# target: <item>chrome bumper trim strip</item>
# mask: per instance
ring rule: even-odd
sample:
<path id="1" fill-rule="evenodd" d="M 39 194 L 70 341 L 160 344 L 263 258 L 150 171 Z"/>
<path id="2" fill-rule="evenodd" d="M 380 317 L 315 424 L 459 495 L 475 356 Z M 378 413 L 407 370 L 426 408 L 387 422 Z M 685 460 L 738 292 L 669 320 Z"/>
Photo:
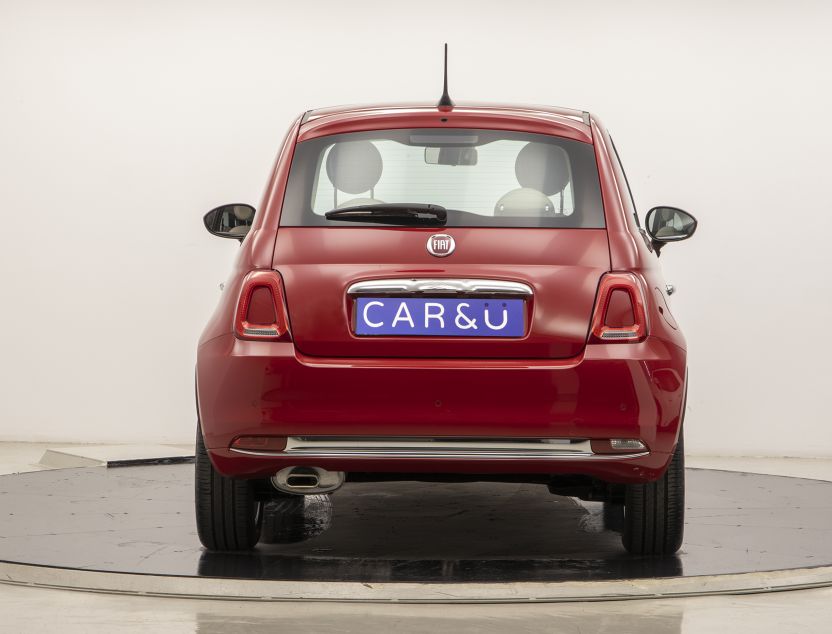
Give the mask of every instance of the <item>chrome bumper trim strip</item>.
<path id="1" fill-rule="evenodd" d="M 395 453 L 408 450 L 426 453 L 470 451 L 478 452 L 491 452 L 565 454 L 592 454 L 590 441 L 586 439 L 548 438 L 523 438 L 494 440 L 485 438 L 399 437 L 375 437 L 313 436 L 311 437 L 287 437 L 285 453 L 316 452 L 363 451 L 374 452 L 379 451 Z"/>
<path id="2" fill-rule="evenodd" d="M 380 279 L 357 282 L 350 285 L 347 290 L 347 295 L 469 295 L 492 296 L 516 296 L 527 297 L 533 294 L 532 288 L 524 283 L 500 280 L 457 278 L 436 278 L 424 279 Z"/>
<path id="3" fill-rule="evenodd" d="M 412 450 L 390 451 L 381 450 L 377 451 L 362 450 L 320 451 L 311 450 L 286 452 L 261 452 L 231 448 L 231 452 L 245 455 L 278 458 L 299 457 L 310 458 L 387 458 L 410 459 L 480 459 L 513 460 L 521 461 L 528 460 L 558 460 L 599 461 L 629 459 L 637 458 L 649 455 L 648 451 L 629 454 L 596 454 L 580 452 L 564 453 L 529 452 L 514 452 L 494 451 L 486 452 L 464 451 L 444 451 L 422 452 Z"/>
<path id="4" fill-rule="evenodd" d="M 613 454 L 594 454 L 589 439 L 551 438 L 526 438 L 493 440 L 480 438 L 369 437 L 321 436 L 317 437 L 288 437 L 285 450 L 281 452 L 263 452 L 231 448 L 234 453 L 262 456 L 334 458 L 417 458 L 527 460 L 575 459 L 582 460 L 603 460 L 640 457 L 648 454 L 648 451 Z"/>

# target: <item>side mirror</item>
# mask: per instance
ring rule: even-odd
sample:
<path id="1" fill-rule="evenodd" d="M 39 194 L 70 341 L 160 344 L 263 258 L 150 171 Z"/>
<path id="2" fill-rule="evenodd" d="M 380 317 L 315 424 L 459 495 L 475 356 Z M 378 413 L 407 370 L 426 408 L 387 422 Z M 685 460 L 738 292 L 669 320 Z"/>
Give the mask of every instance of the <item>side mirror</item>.
<path id="1" fill-rule="evenodd" d="M 236 239 L 242 241 L 252 226 L 256 210 L 252 206 L 245 204 L 227 204 L 215 208 L 204 215 L 204 224 L 209 233 L 219 237 Z"/>
<path id="2" fill-rule="evenodd" d="M 647 232 L 658 254 L 665 243 L 688 239 L 694 234 L 698 224 L 696 219 L 690 214 L 680 209 L 673 207 L 660 206 L 652 208 L 647 214 L 645 222 Z"/>

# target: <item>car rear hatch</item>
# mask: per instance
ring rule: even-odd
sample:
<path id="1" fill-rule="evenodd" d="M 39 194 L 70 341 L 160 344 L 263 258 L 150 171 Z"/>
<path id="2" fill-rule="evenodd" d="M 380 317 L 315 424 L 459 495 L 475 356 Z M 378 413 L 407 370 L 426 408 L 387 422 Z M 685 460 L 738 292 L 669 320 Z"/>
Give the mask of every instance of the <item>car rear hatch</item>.
<path id="1" fill-rule="evenodd" d="M 442 113 L 428 109 L 420 115 L 389 115 L 380 130 L 360 116 L 360 131 L 336 116 L 327 131 L 307 129 L 296 146 L 279 222 L 272 266 L 283 276 L 291 330 L 298 352 L 321 357 L 565 359 L 579 355 L 585 346 L 599 279 L 611 267 L 598 170 L 590 132 L 584 123 L 546 117 L 528 121 L 523 113 L 505 115 L 461 109 Z"/>
<path id="2" fill-rule="evenodd" d="M 563 359 L 578 356 L 585 346 L 599 279 L 610 267 L 606 230 L 600 229 L 457 227 L 442 228 L 345 226 L 279 228 L 272 265 L 282 275 L 292 336 L 298 351 L 305 355 L 323 357 Z M 392 301 L 394 308 L 405 298 L 429 298 L 483 299 L 497 303 L 490 321 L 499 324 L 501 307 L 509 300 L 519 301 L 522 320 L 520 331 L 509 336 L 482 327 L 482 314 L 474 318 L 479 328 L 470 328 L 461 335 L 458 331 L 373 335 L 357 334 L 359 299 L 380 301 L 373 307 L 375 324 L 385 320 L 383 303 Z M 430 254 L 427 247 L 430 238 L 439 233 L 450 235 L 456 244 L 453 254 L 440 258 Z M 425 319 L 416 303 L 407 311 L 418 332 Z M 376 289 L 364 283 L 383 280 Z M 514 282 L 508 285 L 490 282 Z M 400 285 L 387 283 L 398 280 Z"/>

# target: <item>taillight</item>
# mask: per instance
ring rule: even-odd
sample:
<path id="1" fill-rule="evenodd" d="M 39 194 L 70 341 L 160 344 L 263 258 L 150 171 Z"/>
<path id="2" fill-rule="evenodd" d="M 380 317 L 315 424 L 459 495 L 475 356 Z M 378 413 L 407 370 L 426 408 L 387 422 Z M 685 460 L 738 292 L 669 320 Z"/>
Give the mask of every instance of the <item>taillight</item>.
<path id="1" fill-rule="evenodd" d="M 286 341 L 290 340 L 288 324 L 280 277 L 275 271 L 257 270 L 248 274 L 243 283 L 235 316 L 235 332 L 238 338 L 252 340 Z"/>
<path id="2" fill-rule="evenodd" d="M 281 452 L 285 450 L 287 443 L 287 437 L 271 436 L 238 436 L 231 444 L 231 449 L 254 451 Z"/>
<path id="3" fill-rule="evenodd" d="M 622 273 L 614 272 L 605 274 L 601 279 L 591 327 L 590 341 L 595 343 L 628 342 L 642 341 L 647 335 L 647 322 L 645 297 L 642 284 L 637 276 L 631 273 Z"/>

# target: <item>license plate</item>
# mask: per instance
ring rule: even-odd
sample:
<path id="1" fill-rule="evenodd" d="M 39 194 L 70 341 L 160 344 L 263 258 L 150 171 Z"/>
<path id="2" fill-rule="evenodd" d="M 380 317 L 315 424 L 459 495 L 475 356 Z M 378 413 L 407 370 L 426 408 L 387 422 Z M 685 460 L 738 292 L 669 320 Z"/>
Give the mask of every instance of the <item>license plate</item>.
<path id="1" fill-rule="evenodd" d="M 365 336 L 381 335 L 410 336 L 488 337 L 522 337 L 525 333 L 525 299 L 412 298 L 360 297 L 356 301 L 356 310 L 354 331 L 356 335 Z"/>

